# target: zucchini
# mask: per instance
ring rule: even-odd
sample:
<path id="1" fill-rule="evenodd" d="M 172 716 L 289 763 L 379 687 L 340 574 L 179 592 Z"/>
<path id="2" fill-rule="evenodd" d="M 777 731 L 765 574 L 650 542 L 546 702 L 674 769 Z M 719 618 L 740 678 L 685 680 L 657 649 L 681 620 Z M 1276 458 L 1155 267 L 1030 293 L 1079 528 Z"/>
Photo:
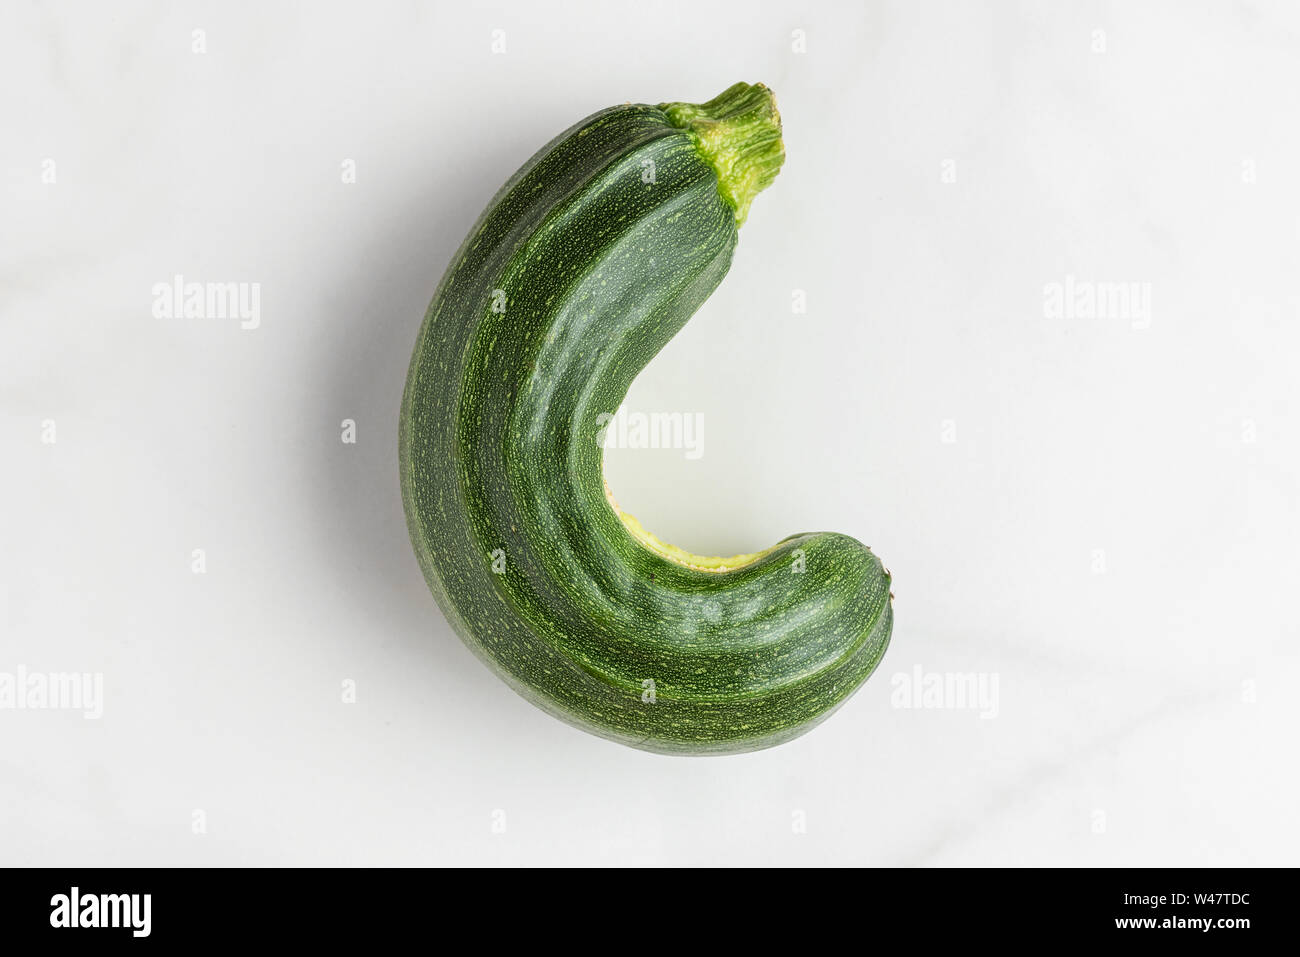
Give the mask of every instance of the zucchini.
<path id="1" fill-rule="evenodd" d="M 773 181 L 784 159 L 779 115 L 769 89 L 741 82 L 705 104 L 622 105 L 593 114 L 543 147 L 503 187 L 474 226 L 441 281 L 419 333 L 403 397 L 399 469 L 413 547 L 435 599 L 461 638 L 518 693 L 557 717 L 598 735 L 644 750 L 702 755 L 753 750 L 789 741 L 826 717 L 866 680 L 884 653 L 893 626 L 889 574 L 870 550 L 845 534 L 797 534 L 760 553 L 727 558 L 692 555 L 657 539 L 619 509 L 602 478 L 601 416 L 618 410 L 635 376 L 688 320 L 724 278 L 753 197 Z"/>

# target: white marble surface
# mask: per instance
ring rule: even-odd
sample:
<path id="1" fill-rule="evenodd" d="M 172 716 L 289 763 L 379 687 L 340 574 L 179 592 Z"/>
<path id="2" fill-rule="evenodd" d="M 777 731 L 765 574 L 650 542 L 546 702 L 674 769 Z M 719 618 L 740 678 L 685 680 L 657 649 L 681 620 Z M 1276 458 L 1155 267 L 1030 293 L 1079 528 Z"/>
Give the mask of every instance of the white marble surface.
<path id="1" fill-rule="evenodd" d="M 1300 11 L 1292 4 L 747 3 L 510 3 L 467 5 L 373 2 L 362 4 L 7 4 L 0 24 L 3 196 L 0 281 L 0 670 L 102 674 L 102 718 L 55 709 L 0 709 L 0 864 L 766 863 L 1148 865 L 1297 864 L 1297 414 Z M 782 749 L 728 759 L 670 759 L 616 747 L 543 716 L 490 675 L 452 635 L 426 590 L 406 539 L 396 473 L 396 412 L 417 324 L 449 256 L 493 191 L 537 146 L 578 118 L 613 102 L 706 99 L 738 78 L 769 83 L 780 99 L 790 160 L 774 187 L 757 200 L 728 280 L 634 387 L 628 408 L 701 412 L 705 452 L 615 450 L 608 472 L 622 503 L 666 539 L 711 554 L 751 550 L 803 529 L 839 529 L 870 543 L 894 572 L 898 624 L 877 676 L 829 723 Z M 154 285 L 185 280 L 259 283 L 261 321 L 156 317 Z M 901 678 L 923 673 L 997 675 L 997 710 L 900 708 Z M 1150 312 L 1093 319 L 1045 316 L 1045 288 L 1130 281 L 1150 295 Z M 357 444 L 340 441 L 341 420 L 356 420 Z"/>

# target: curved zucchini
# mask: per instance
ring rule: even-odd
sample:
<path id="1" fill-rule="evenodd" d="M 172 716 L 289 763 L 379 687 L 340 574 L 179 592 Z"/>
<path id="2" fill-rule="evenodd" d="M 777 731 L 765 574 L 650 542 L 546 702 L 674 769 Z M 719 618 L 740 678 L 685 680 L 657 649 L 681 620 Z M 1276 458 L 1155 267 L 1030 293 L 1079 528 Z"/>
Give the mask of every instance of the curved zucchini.
<path id="1" fill-rule="evenodd" d="M 446 272 L 419 332 L 402 407 L 400 470 L 412 542 L 433 595 L 463 641 L 522 696 L 576 726 L 631 746 L 666 753 L 729 753 L 772 746 L 802 734 L 846 700 L 874 670 L 888 643 L 892 622 L 890 576 L 870 550 L 848 536 L 828 533 L 794 535 L 762 553 L 726 558 L 697 557 L 660 541 L 619 510 L 602 479 L 601 417 L 618 409 L 636 375 L 689 319 L 725 276 L 751 199 L 774 179 L 784 159 L 776 104 L 765 87 L 737 84 L 706 104 L 625 105 L 601 111 L 557 137 L 522 167 L 490 203 Z"/>

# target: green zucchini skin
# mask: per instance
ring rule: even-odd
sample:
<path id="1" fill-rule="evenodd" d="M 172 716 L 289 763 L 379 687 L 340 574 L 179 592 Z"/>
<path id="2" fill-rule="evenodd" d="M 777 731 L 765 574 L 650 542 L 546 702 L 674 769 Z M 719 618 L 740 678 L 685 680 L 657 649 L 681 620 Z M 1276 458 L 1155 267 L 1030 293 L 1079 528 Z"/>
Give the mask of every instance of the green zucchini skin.
<path id="1" fill-rule="evenodd" d="M 414 550 L 437 602 L 464 642 L 517 692 L 552 714 L 595 734 L 638 748 L 664 753 L 717 754 L 755 750 L 791 740 L 830 714 L 866 680 L 883 655 L 893 626 L 889 574 L 869 549 L 843 534 L 794 535 L 750 563 L 727 571 L 704 571 L 666 558 L 633 536 L 606 499 L 598 432 L 601 414 L 617 411 L 635 377 L 713 292 L 730 266 L 744 209 L 727 200 L 698 130 L 673 124 L 674 106 L 625 105 L 601 111 L 561 134 L 526 163 L 493 199 L 447 270 L 421 327 L 406 386 L 400 424 L 400 465 L 403 496 Z M 728 90 L 751 98 L 760 86 Z"/>

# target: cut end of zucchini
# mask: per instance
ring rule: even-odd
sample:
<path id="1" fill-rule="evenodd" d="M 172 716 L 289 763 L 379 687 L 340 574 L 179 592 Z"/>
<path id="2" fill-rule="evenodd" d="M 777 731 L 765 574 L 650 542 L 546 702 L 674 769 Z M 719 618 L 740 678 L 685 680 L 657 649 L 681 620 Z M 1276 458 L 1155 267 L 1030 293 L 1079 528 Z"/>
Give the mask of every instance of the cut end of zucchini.
<path id="1" fill-rule="evenodd" d="M 701 154 L 718 174 L 720 194 L 735 211 L 737 228 L 744 223 L 754 197 L 773 182 L 785 159 L 780 117 L 772 92 L 762 84 L 748 84 L 742 82 L 734 85 L 715 98 L 703 104 L 667 103 L 659 105 L 673 125 L 691 134 Z"/>

